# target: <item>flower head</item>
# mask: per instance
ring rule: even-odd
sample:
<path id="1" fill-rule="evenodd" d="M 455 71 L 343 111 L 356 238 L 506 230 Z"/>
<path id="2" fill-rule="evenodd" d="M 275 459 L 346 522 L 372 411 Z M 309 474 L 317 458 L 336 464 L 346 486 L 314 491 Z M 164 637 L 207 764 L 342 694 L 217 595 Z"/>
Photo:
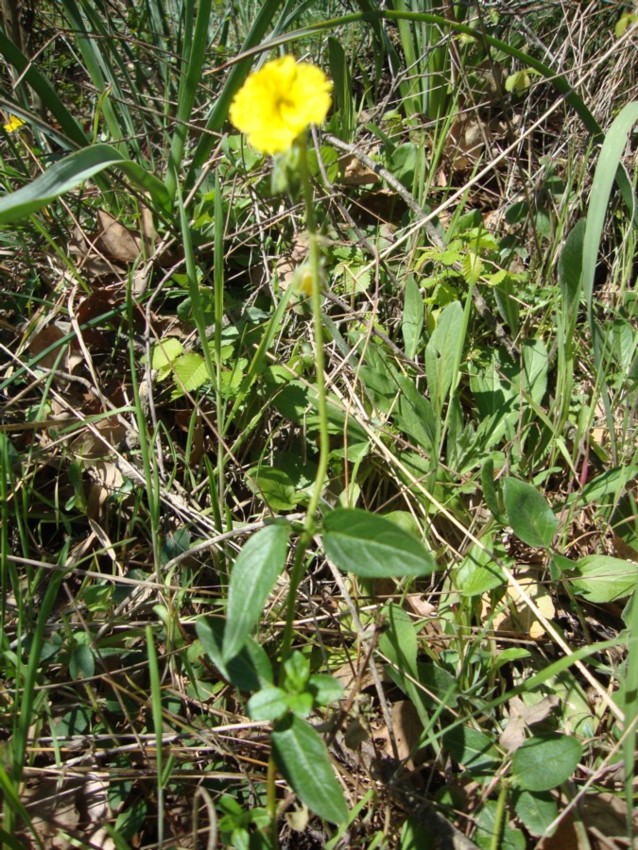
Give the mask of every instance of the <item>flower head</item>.
<path id="1" fill-rule="evenodd" d="M 4 131 L 9 134 L 13 133 L 26 123 L 25 121 L 15 115 L 11 115 L 7 123 L 6 122 L 3 126 Z"/>
<path id="2" fill-rule="evenodd" d="M 325 118 L 330 107 L 332 84 L 321 69 L 309 63 L 297 62 L 293 56 L 288 55 L 267 63 L 258 71 L 250 75 L 235 96 L 230 108 L 229 117 L 234 126 L 248 136 L 248 141 L 255 149 L 268 154 L 280 153 L 289 149 L 297 137 L 312 123 L 321 123 Z"/>

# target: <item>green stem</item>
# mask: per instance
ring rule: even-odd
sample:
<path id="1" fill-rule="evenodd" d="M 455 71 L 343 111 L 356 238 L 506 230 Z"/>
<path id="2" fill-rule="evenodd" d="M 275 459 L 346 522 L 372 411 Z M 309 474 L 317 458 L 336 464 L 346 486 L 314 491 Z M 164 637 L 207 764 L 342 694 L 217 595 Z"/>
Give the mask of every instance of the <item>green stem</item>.
<path id="1" fill-rule="evenodd" d="M 501 786 L 496 809 L 492 836 L 490 844 L 490 850 L 500 850 L 504 825 L 505 812 L 508 790 L 508 783 L 503 779 Z"/>
<path id="2" fill-rule="evenodd" d="M 268 763 L 266 794 L 267 792 L 266 806 L 269 818 L 269 824 L 272 847 L 276 850 L 279 846 L 278 839 L 276 811 L 277 811 L 276 798 L 276 768 L 272 752 L 271 751 Z"/>
<path id="3" fill-rule="evenodd" d="M 295 608 L 298 588 L 304 573 L 305 555 L 314 533 L 317 512 L 325 479 L 327 474 L 329 454 L 328 412 L 325 383 L 325 363 L 323 345 L 323 330 L 321 312 L 321 299 L 319 242 L 313 203 L 313 192 L 308 168 L 306 135 L 302 135 L 298 140 L 299 150 L 299 170 L 304 199 L 306 223 L 309 243 L 308 267 L 311 283 L 313 318 L 313 327 L 315 346 L 317 402 L 319 422 L 319 458 L 314 486 L 307 509 L 303 530 L 296 547 L 295 558 L 291 575 L 281 653 L 282 661 L 288 655 L 292 643 Z"/>

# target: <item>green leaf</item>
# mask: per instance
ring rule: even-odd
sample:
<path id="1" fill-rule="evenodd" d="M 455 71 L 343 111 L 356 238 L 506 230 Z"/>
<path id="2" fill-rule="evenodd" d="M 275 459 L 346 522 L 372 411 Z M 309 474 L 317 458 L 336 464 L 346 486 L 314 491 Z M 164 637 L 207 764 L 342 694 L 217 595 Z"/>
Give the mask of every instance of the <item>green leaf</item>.
<path id="1" fill-rule="evenodd" d="M 460 302 L 455 301 L 445 307 L 440 314 L 436 327 L 426 347 L 425 356 L 425 367 L 428 387 L 431 401 L 436 413 L 440 415 L 445 401 L 455 376 L 455 371 L 457 367 L 457 356 L 464 339 L 464 312 Z"/>
<path id="2" fill-rule="evenodd" d="M 482 465 L 480 474 L 483 496 L 486 505 L 494 517 L 497 521 L 502 521 L 502 514 L 498 502 L 498 497 L 494 481 L 494 461 L 493 457 L 488 457 Z"/>
<path id="3" fill-rule="evenodd" d="M 38 211 L 63 194 L 67 193 L 106 168 L 117 165 L 139 188 L 149 192 L 160 207 L 166 208 L 169 202 L 165 187 L 159 180 L 136 163 L 127 159 L 112 146 L 101 144 L 82 149 L 57 162 L 29 184 L 16 191 L 3 196 L 0 200 L 0 224 L 11 224 Z"/>
<path id="4" fill-rule="evenodd" d="M 424 303 L 420 289 L 413 276 L 409 275 L 406 280 L 404 292 L 404 305 L 401 328 L 403 337 L 406 357 L 410 359 L 414 358 L 420 341 L 424 323 Z"/>
<path id="5" fill-rule="evenodd" d="M 443 736 L 443 745 L 453 758 L 468 771 L 475 775 L 493 774 L 499 767 L 501 761 L 499 752 L 493 744 L 491 737 L 470 727 L 457 726 L 447 731 Z"/>
<path id="6" fill-rule="evenodd" d="M 584 219 L 579 219 L 571 230 L 564 244 L 558 263 L 558 276 L 562 300 L 569 315 L 576 306 L 579 298 L 580 290 L 580 279 L 582 267 L 583 243 L 586 223 Z"/>
<path id="7" fill-rule="evenodd" d="M 278 769 L 303 803 L 310 809 L 325 820 L 337 824 L 343 822 L 347 817 L 347 809 L 343 794 L 332 767 L 325 743 L 316 731 L 304 720 L 293 716 L 272 732 L 273 755 Z"/>
<path id="8" fill-rule="evenodd" d="M 72 679 L 87 679 L 93 677 L 95 670 L 95 659 L 88 645 L 81 644 L 75 646 L 71 651 L 69 661 L 69 673 Z"/>
<path id="9" fill-rule="evenodd" d="M 577 573 L 570 581 L 573 590 L 592 603 L 606 603 L 629 596 L 635 588 L 638 580 L 638 566 L 634 563 L 609 556 L 594 554 L 581 559 L 577 563 L 576 567 Z"/>
<path id="10" fill-rule="evenodd" d="M 240 690 L 251 693 L 273 684 L 273 673 L 271 663 L 264 649 L 252 639 L 248 640 L 239 654 L 226 664 L 223 659 L 222 652 L 222 646 L 224 627 L 224 619 L 202 616 L 196 620 L 196 633 L 204 649 L 224 678 Z"/>
<path id="11" fill-rule="evenodd" d="M 343 693 L 343 687 L 341 683 L 331 675 L 325 674 L 315 674 L 310 677 L 308 685 L 308 690 L 312 695 L 316 704 L 321 705 L 328 705 L 339 700 Z"/>
<path id="12" fill-rule="evenodd" d="M 582 747 L 576 739 L 566 735 L 555 734 L 549 736 L 535 737 L 525 742 L 513 755 L 511 769 L 511 774 L 520 789 L 536 792 L 549 790 L 557 787 L 570 778 L 577 766 L 582 755 Z"/>
<path id="13" fill-rule="evenodd" d="M 284 716 L 289 709 L 288 702 L 288 695 L 281 689 L 277 687 L 266 687 L 254 694 L 249 700 L 247 704 L 247 709 L 249 717 L 253 720 L 258 721 L 274 721 L 279 719 Z"/>
<path id="14" fill-rule="evenodd" d="M 184 349 L 183 345 L 180 340 L 175 337 L 170 337 L 157 343 L 153 347 L 151 357 L 151 367 L 158 372 L 157 378 L 160 382 L 170 375 L 173 362 L 183 353 Z"/>
<path id="15" fill-rule="evenodd" d="M 188 392 L 194 392 L 209 380 L 209 374 L 205 359 L 202 355 L 196 352 L 186 352 L 176 359 L 172 365 L 174 371 L 175 389 L 172 394 L 172 398 L 177 398 Z"/>
<path id="16" fill-rule="evenodd" d="M 418 671 L 417 678 L 419 685 L 424 689 L 422 693 L 421 698 L 430 709 L 434 709 L 442 703 L 447 707 L 456 707 L 459 687 L 457 679 L 449 672 L 436 664 L 428 662 L 418 662 L 417 667 Z"/>
<path id="17" fill-rule="evenodd" d="M 372 578 L 428 575 L 437 568 L 434 559 L 421 542 L 386 519 L 359 509 L 344 508 L 332 511 L 325 517 L 323 541 L 326 554 L 340 569 L 367 578 Z"/>
<path id="18" fill-rule="evenodd" d="M 515 796 L 514 808 L 517 815 L 526 828 L 534 835 L 539 836 L 544 835 L 549 827 L 558 815 L 558 811 L 556 802 L 549 792 L 539 792 L 521 791 Z"/>
<path id="19" fill-rule="evenodd" d="M 546 347 L 541 339 L 527 340 L 522 347 L 523 369 L 521 375 L 524 390 L 538 406 L 542 403 L 547 387 L 548 367 L 549 359 Z"/>
<path id="20" fill-rule="evenodd" d="M 508 520 L 514 532 L 522 541 L 535 548 L 549 548 L 558 527 L 558 521 L 545 499 L 532 485 L 514 478 L 508 477 L 505 481 L 503 489 L 504 502 Z"/>
<path id="21" fill-rule="evenodd" d="M 300 693 L 306 690 L 310 676 L 310 665 L 309 661 L 303 653 L 299 651 L 294 651 L 291 655 L 284 663 L 284 686 L 289 693 Z"/>
<path id="22" fill-rule="evenodd" d="M 260 466 L 249 468 L 247 475 L 247 481 L 249 488 L 265 502 L 271 510 L 279 512 L 293 510 L 296 506 L 298 501 L 294 484 L 286 471 L 277 467 Z"/>
<path id="23" fill-rule="evenodd" d="M 502 824 L 502 831 L 496 844 L 495 839 L 496 822 L 498 805 L 497 801 L 487 801 L 482 807 L 476 820 L 476 830 L 472 838 L 480 850 L 492 850 L 493 847 L 497 847 L 501 850 L 525 850 L 526 844 L 524 833 L 520 830 L 514 829 L 506 822 Z"/>
<path id="24" fill-rule="evenodd" d="M 465 596 L 478 596 L 505 583 L 506 578 L 498 564 L 494 563 L 489 540 L 484 542 L 484 546 L 473 545 L 463 560 L 455 576 L 455 581 L 460 593 Z"/>
<path id="25" fill-rule="evenodd" d="M 285 564 L 290 527 L 287 523 L 277 522 L 263 528 L 251 537 L 242 548 L 232 569 L 229 585 L 227 615 L 223 644 L 223 657 L 226 662 L 237 654 L 245 643 L 262 612 L 265 602 Z"/>

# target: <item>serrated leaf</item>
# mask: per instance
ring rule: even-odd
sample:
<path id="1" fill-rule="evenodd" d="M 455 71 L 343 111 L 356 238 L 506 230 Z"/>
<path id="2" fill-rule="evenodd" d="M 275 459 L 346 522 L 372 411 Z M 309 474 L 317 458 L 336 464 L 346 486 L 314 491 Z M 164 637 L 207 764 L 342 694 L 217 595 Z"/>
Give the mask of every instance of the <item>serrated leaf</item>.
<path id="1" fill-rule="evenodd" d="M 227 616 L 223 642 L 223 658 L 226 663 L 235 656 L 241 649 L 261 616 L 265 602 L 285 564 L 290 527 L 287 523 L 278 522 L 265 527 L 249 538 L 242 548 L 233 566 L 230 578 L 228 596 Z"/>
<path id="2" fill-rule="evenodd" d="M 200 388 L 209 378 L 208 371 L 204 357 L 200 354 L 195 352 L 187 352 L 176 359 L 173 364 L 174 377 L 176 388 L 172 395 L 173 398 L 179 397 L 186 392 L 192 392 Z"/>
<path id="3" fill-rule="evenodd" d="M 570 579 L 572 589 L 592 603 L 606 603 L 629 596 L 636 587 L 638 579 L 638 564 L 609 556 L 594 554 L 581 559 L 576 563 L 577 574 Z"/>
<path id="4" fill-rule="evenodd" d="M 158 372 L 157 379 L 162 381 L 170 374 L 173 362 L 181 355 L 184 350 L 183 345 L 180 340 L 174 337 L 170 337 L 157 343 L 153 347 L 151 358 L 151 368 Z"/>
<path id="5" fill-rule="evenodd" d="M 297 717 L 292 717 L 272 732 L 272 746 L 274 759 L 278 769 L 305 805 L 322 818 L 334 824 L 342 823 L 347 817 L 347 810 L 343 793 L 333 770 L 325 743 L 316 731 L 305 721 Z"/>
<path id="6" fill-rule="evenodd" d="M 504 481 L 503 493 L 504 503 L 508 521 L 514 532 L 522 541 L 535 548 L 549 548 L 558 527 L 558 521 L 544 497 L 534 486 L 514 478 L 508 477 Z"/>
<path id="7" fill-rule="evenodd" d="M 341 570 L 369 578 L 429 575 L 436 567 L 434 559 L 421 542 L 386 519 L 359 509 L 344 508 L 332 511 L 325 517 L 323 541 L 326 554 Z"/>
<path id="8" fill-rule="evenodd" d="M 513 755 L 511 769 L 512 777 L 520 789 L 536 792 L 550 790 L 560 785 L 571 777 L 579 762 L 582 755 L 582 747 L 575 738 L 565 735 L 556 734 L 542 737 L 534 737 L 525 742 Z"/>

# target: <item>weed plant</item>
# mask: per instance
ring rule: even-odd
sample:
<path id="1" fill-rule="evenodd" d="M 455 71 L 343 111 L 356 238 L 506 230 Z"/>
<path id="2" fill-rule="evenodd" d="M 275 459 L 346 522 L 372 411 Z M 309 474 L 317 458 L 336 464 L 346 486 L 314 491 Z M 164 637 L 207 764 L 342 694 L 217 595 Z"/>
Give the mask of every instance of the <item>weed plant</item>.
<path id="1" fill-rule="evenodd" d="M 628 847 L 634 839 L 638 607 L 634 603 L 638 556 L 638 305 L 636 294 L 637 15 L 631 3 L 526 2 L 238 2 L 61 0 L 34 5 L 30 21 L 13 2 L 3 4 L 0 150 L 0 439 L 1 843 L 8 848 L 485 848 Z M 324 70 L 332 82 L 332 106 L 324 124 L 265 154 L 230 123 L 231 105 L 250 73 L 287 54 Z"/>

